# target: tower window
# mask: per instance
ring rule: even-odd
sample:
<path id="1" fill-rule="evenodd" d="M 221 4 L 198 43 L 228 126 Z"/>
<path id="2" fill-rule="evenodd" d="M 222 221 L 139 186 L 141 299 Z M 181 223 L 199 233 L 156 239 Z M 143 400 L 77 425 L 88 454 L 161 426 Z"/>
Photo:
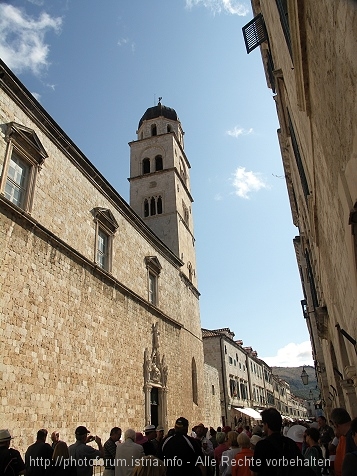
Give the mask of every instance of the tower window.
<path id="1" fill-rule="evenodd" d="M 148 217 L 149 215 L 149 204 L 147 199 L 145 199 L 144 202 L 144 217 Z"/>
<path id="2" fill-rule="evenodd" d="M 159 155 L 155 157 L 155 170 L 158 171 L 163 169 L 163 161 L 162 156 Z"/>
<path id="3" fill-rule="evenodd" d="M 182 160 L 182 158 L 180 158 L 180 174 L 181 178 L 186 185 L 187 182 L 187 175 L 185 166 Z"/>
<path id="4" fill-rule="evenodd" d="M 142 163 L 143 167 L 143 174 L 151 173 L 150 172 L 150 160 L 149 158 L 145 158 Z"/>
<path id="5" fill-rule="evenodd" d="M 187 225 L 189 224 L 189 213 L 188 209 L 184 203 L 182 201 L 183 211 L 183 216 L 184 220 Z"/>
<path id="6" fill-rule="evenodd" d="M 150 215 L 152 216 L 156 214 L 156 202 L 154 197 L 152 197 L 150 201 Z"/>
<path id="7" fill-rule="evenodd" d="M 168 124 L 167 127 L 167 131 L 168 133 L 172 132 L 172 128 L 171 125 Z"/>
<path id="8" fill-rule="evenodd" d="M 160 195 L 157 200 L 157 212 L 158 214 L 162 214 L 162 199 Z"/>
<path id="9" fill-rule="evenodd" d="M 144 217 L 154 216 L 154 215 L 163 213 L 163 202 L 161 194 L 160 196 L 155 196 L 147 198 L 144 201 Z"/>
<path id="10" fill-rule="evenodd" d="M 151 134 L 152 136 L 156 136 L 157 134 L 157 128 L 156 124 L 153 124 L 151 127 Z"/>

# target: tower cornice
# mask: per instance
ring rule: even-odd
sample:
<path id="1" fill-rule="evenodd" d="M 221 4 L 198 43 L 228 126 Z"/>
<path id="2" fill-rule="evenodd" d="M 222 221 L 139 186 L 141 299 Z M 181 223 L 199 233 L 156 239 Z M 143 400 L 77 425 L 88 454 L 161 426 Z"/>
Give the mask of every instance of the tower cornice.
<path id="1" fill-rule="evenodd" d="M 137 180 L 143 180 L 151 176 L 153 177 L 158 175 L 159 174 L 163 174 L 167 172 L 173 171 L 179 179 L 189 198 L 192 204 L 194 200 L 191 194 L 181 176 L 177 168 L 175 167 L 171 167 L 171 168 L 160 170 L 162 171 L 157 171 L 145 174 L 146 175 L 138 175 L 133 177 L 129 177 L 128 180 L 130 182 Z"/>

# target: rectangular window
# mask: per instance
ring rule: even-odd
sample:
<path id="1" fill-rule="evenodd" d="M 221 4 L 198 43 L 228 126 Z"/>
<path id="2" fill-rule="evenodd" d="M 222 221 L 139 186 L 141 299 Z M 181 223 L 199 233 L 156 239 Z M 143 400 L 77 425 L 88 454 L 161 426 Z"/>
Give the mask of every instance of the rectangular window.
<path id="1" fill-rule="evenodd" d="M 236 397 L 237 396 L 236 385 L 236 381 L 234 379 L 230 379 L 230 394 L 232 397 Z"/>
<path id="2" fill-rule="evenodd" d="M 109 236 L 100 228 L 98 229 L 97 244 L 97 264 L 102 268 L 106 270 L 109 270 Z"/>
<path id="3" fill-rule="evenodd" d="M 231 356 L 229 356 L 229 364 L 232 365 L 233 364 L 233 360 Z"/>
<path id="4" fill-rule="evenodd" d="M 148 299 L 151 304 L 156 305 L 157 303 L 157 276 L 150 272 L 149 272 L 148 276 L 149 284 L 149 299 Z"/>
<path id="5" fill-rule="evenodd" d="M 296 163 L 298 170 L 301 182 L 302 189 L 306 200 L 310 193 L 308 183 L 305 172 L 301 155 L 300 156 L 300 151 L 297 139 L 295 133 L 291 118 L 289 112 L 288 113 L 289 127 L 292 145 Z"/>
<path id="6" fill-rule="evenodd" d="M 27 212 L 31 211 L 36 180 L 37 175 L 47 155 L 47 154 L 36 134 L 33 130 L 19 124 L 12 122 L 7 125 L 6 139 L 8 143 L 7 150 L 0 178 L 0 193 L 4 195 L 6 199 Z"/>
<path id="7" fill-rule="evenodd" d="M 280 18 L 281 24 L 285 38 L 291 58 L 292 58 L 292 49 L 291 44 L 290 29 L 288 15 L 287 0 L 276 0 L 276 2 Z"/>
<path id="8" fill-rule="evenodd" d="M 23 208 L 25 204 L 30 170 L 30 166 L 15 153 L 13 151 L 10 161 L 9 166 L 4 193 L 6 198 L 16 205 Z"/>

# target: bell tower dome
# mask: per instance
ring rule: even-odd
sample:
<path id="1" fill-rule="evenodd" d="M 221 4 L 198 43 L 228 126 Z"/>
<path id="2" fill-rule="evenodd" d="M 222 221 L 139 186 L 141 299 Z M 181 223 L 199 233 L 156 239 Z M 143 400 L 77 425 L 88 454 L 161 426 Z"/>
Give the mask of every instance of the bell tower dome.
<path id="1" fill-rule="evenodd" d="M 189 174 L 190 164 L 184 151 L 184 133 L 175 110 L 161 104 L 160 97 L 158 105 L 147 109 L 139 122 L 137 133 L 137 140 L 129 143 L 130 149 L 130 205 L 133 209 L 171 251 L 175 253 L 184 263 L 182 271 L 195 287 L 197 288 L 195 246 L 195 240 L 193 230 L 192 204 L 193 200 L 190 190 L 190 179 Z"/>

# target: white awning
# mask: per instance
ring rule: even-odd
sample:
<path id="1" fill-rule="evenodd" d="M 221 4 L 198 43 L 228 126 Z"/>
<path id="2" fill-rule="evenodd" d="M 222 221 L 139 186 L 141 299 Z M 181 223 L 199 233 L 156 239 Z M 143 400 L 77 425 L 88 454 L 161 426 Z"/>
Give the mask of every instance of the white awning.
<path id="1" fill-rule="evenodd" d="M 247 407 L 245 408 L 234 407 L 235 409 L 236 410 L 247 415 L 256 420 L 261 420 L 262 418 L 259 412 L 258 412 L 252 408 Z"/>

